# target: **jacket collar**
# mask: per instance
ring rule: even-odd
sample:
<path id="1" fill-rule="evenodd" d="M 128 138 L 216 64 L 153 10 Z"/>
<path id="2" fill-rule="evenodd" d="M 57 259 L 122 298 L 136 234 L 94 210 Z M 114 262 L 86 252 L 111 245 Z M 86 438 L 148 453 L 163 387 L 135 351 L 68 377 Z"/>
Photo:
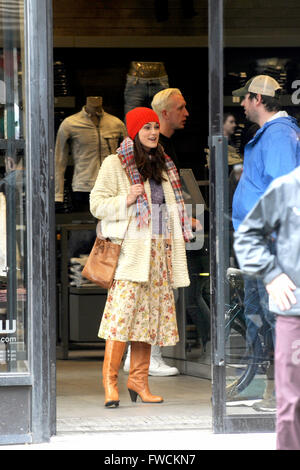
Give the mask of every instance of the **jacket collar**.
<path id="1" fill-rule="evenodd" d="M 276 118 L 274 118 L 268 121 L 257 131 L 255 135 L 247 144 L 252 144 L 256 142 L 261 136 L 265 131 L 266 129 L 275 124 L 279 122 L 287 125 L 291 127 L 296 121 L 295 119 L 288 115 L 286 116 L 280 116 Z"/>
<path id="2" fill-rule="evenodd" d="M 83 106 L 82 111 L 81 111 L 84 117 L 86 118 L 90 118 L 91 116 L 91 114 L 86 111 L 85 106 Z M 103 117 L 104 111 L 102 108 L 102 112 L 98 113 L 96 113 L 100 118 Z"/>

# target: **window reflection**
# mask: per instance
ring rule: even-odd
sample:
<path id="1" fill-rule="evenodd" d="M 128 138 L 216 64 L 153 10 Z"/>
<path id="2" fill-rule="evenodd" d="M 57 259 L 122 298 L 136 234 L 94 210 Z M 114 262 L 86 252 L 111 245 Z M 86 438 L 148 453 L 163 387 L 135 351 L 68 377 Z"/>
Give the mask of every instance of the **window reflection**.
<path id="1" fill-rule="evenodd" d="M 0 373 L 28 372 L 27 336 L 28 332 L 26 294 L 26 191 L 25 178 L 26 174 L 24 130 L 24 90 L 23 71 L 24 59 L 23 36 L 23 1 L 2 1 L 0 13 L 0 160 Z"/>
<path id="2" fill-rule="evenodd" d="M 258 413 L 265 412 L 274 413 L 276 409 L 274 389 L 274 347 L 272 327 L 265 317 L 268 310 L 268 296 L 262 281 L 255 277 L 246 276 L 239 268 L 233 248 L 233 235 L 234 229 L 231 221 L 229 231 L 229 240 L 230 260 L 225 279 L 228 289 L 228 296 L 225 314 L 225 351 L 226 373 L 226 389 L 227 409 L 230 414 L 243 413 Z M 259 128 L 257 124 L 249 121 L 240 111 L 240 103 L 235 104 L 224 112 L 224 135 L 228 140 L 228 184 L 229 204 L 228 213 L 231 220 L 233 198 L 243 172 L 243 165 L 245 146 L 252 140 Z M 236 125 L 229 133 L 225 123 L 225 119 L 235 120 Z M 232 156 L 233 151 L 240 158 L 240 162 L 234 162 Z"/>
<path id="3" fill-rule="evenodd" d="M 202 229 L 194 234 L 197 236 L 195 242 L 186 244 L 187 262 L 190 280 L 190 286 L 185 289 L 186 332 L 186 359 L 190 361 L 210 364 L 210 288 L 209 265 L 208 234 L 209 227 L 205 216 L 208 212 L 208 207 L 198 183 L 195 179 L 193 172 L 189 169 L 181 169 L 181 181 L 183 193 L 188 215 L 196 219 L 200 222 Z"/>

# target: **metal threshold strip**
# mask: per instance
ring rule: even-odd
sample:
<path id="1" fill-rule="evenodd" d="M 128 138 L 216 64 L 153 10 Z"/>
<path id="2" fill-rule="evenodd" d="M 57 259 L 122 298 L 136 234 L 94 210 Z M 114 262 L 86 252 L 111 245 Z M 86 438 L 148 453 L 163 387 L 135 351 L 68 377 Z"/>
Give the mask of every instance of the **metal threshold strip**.
<path id="1" fill-rule="evenodd" d="M 212 430 L 212 418 L 201 415 L 185 416 L 187 415 L 165 415 L 163 416 L 143 416 L 108 418 L 104 417 L 92 418 L 59 418 L 57 421 L 57 435 L 69 433 L 109 432 L 140 431 L 171 430 L 189 430 L 191 429 Z"/>

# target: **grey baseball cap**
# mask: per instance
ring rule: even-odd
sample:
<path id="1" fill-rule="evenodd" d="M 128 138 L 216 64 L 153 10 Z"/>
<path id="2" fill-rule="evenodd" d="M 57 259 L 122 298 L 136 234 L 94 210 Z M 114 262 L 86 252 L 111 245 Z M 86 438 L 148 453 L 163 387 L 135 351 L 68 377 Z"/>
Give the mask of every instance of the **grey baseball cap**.
<path id="1" fill-rule="evenodd" d="M 259 75 L 252 78 L 246 82 L 245 86 L 232 92 L 232 95 L 241 97 L 245 95 L 250 92 L 259 94 L 272 97 L 275 97 L 277 90 L 281 89 L 279 83 L 273 78 L 269 76 L 265 75 Z"/>

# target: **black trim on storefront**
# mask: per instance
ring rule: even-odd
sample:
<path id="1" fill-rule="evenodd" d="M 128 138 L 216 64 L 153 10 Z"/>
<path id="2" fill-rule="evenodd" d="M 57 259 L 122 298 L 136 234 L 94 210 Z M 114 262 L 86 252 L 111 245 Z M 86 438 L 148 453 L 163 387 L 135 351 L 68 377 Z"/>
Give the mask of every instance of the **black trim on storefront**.
<path id="1" fill-rule="evenodd" d="M 276 419 L 275 414 L 267 413 L 260 415 L 246 415 L 230 416 L 226 416 L 224 422 L 224 428 L 222 432 L 227 433 L 240 433 L 263 432 L 274 432 L 276 427 Z"/>
<path id="2" fill-rule="evenodd" d="M 210 245 L 211 313 L 212 362 L 213 394 L 212 398 L 213 408 L 213 427 L 215 432 L 223 432 L 225 428 L 226 403 L 225 396 L 225 375 L 224 354 L 222 358 L 222 333 L 219 323 L 225 305 L 222 295 L 223 272 L 219 269 L 223 267 L 222 258 L 224 246 L 224 232 L 220 217 L 220 204 L 222 200 L 221 189 L 218 184 L 222 184 L 223 176 L 222 168 L 217 164 L 219 159 L 224 160 L 223 150 L 224 152 L 222 133 L 223 129 L 223 0 L 212 0 L 208 2 L 209 14 L 209 136 L 210 158 Z"/>
<path id="3" fill-rule="evenodd" d="M 0 375 L 0 399 L 2 406 L 0 428 L 0 445 L 47 442 L 55 432 L 56 422 L 55 357 L 56 306 L 55 297 L 55 223 L 54 200 L 54 144 L 53 51 L 52 0 L 26 0 L 24 7 L 24 37 L 21 41 L 25 54 L 23 69 L 26 121 L 25 140 L 13 139 L 9 134 L 8 139 L 0 139 L 0 148 L 14 156 L 18 150 L 26 148 L 26 225 L 27 247 L 27 293 L 29 373 L 10 372 Z M 13 213 L 9 220 L 8 233 L 13 232 L 16 223 Z M 10 241 L 9 256 L 15 256 L 15 241 Z M 9 298 L 8 313 L 15 309 L 15 299 Z M 9 278 L 9 295 L 16 290 L 12 288 L 14 279 Z M 6 48 L 9 52 L 14 45 L 6 44 Z M 15 266 L 14 259 L 9 259 L 10 265 Z"/>
<path id="4" fill-rule="evenodd" d="M 55 273 L 55 218 L 54 195 L 54 120 L 53 111 L 54 107 L 53 86 L 53 41 L 52 0 L 26 0 L 25 5 L 25 39 L 26 61 L 26 105 L 27 183 L 28 260 L 28 305 L 30 320 L 31 362 L 33 381 L 31 403 L 32 443 L 47 442 L 55 432 L 56 422 L 55 348 L 56 328 Z"/>

